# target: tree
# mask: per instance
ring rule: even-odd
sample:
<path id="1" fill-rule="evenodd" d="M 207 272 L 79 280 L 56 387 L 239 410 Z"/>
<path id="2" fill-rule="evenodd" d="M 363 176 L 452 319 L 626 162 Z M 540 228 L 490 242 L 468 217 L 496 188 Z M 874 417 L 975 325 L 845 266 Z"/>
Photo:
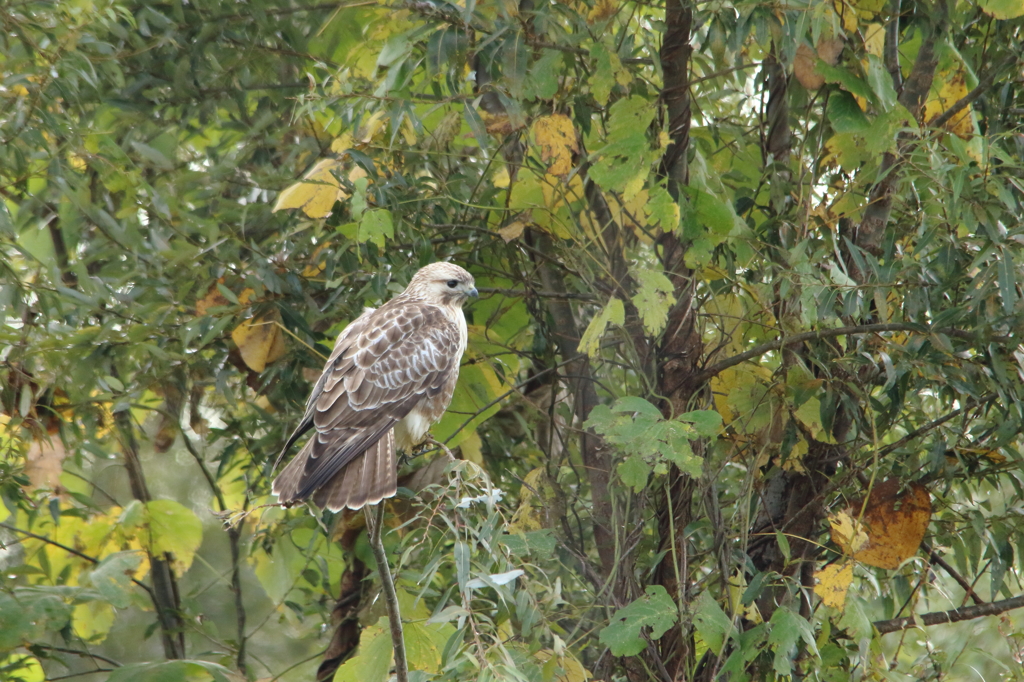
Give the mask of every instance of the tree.
<path id="1" fill-rule="evenodd" d="M 1021 577 L 1022 234 L 1022 4 L 1013 0 L 777 4 L 589 2 L 453 3 L 210 3 L 24 2 L 3 7 L 0 107 L 2 462 L 0 648 L 5 676 L 123 680 L 232 678 L 385 680 L 392 653 L 361 517 L 270 507 L 269 470 L 337 333 L 361 308 L 390 298 L 421 264 L 448 257 L 471 269 L 484 296 L 470 311 L 471 339 L 453 406 L 433 434 L 460 456 L 453 466 L 433 452 L 407 460 L 386 539 L 403 609 L 410 666 L 428 677 L 543 680 L 847 679 L 886 675 L 1020 679 Z"/>

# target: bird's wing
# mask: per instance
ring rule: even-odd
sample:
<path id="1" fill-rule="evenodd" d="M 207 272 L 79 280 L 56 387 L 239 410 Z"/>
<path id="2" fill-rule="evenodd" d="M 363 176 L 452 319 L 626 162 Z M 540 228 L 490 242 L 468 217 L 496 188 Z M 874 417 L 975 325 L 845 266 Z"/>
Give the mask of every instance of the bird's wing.
<path id="1" fill-rule="evenodd" d="M 437 306 L 397 298 L 377 310 L 360 317 L 343 333 L 308 402 L 307 415 L 316 431 L 301 454 L 305 455 L 300 475 L 289 476 L 296 490 L 281 492 L 282 498 L 303 499 L 328 482 L 350 462 L 380 440 L 423 399 L 441 391 L 451 373 L 459 368 L 460 332 L 456 324 Z"/>

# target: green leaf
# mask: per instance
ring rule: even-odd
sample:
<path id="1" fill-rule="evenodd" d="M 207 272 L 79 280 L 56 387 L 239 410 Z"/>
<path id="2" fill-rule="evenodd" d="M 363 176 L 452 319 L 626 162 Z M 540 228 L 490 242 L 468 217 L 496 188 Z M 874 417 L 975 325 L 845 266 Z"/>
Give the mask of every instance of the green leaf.
<path id="1" fill-rule="evenodd" d="M 628 73 L 623 70 L 619 56 L 599 42 L 596 42 L 590 52 L 595 66 L 589 81 L 591 93 L 598 104 L 603 106 L 607 104 L 612 89 L 617 83 L 628 84 L 631 79 Z"/>
<path id="2" fill-rule="evenodd" d="M 1004 312 L 1008 315 L 1012 314 L 1017 300 L 1017 296 L 1014 270 L 1012 256 L 1008 250 L 1003 250 L 998 261 L 998 279 L 1001 299 Z"/>
<path id="3" fill-rule="evenodd" d="M 892 78 L 879 57 L 873 54 L 868 54 L 867 78 L 878 103 L 883 111 L 890 111 L 896 103 L 897 96 L 892 83 Z"/>
<path id="4" fill-rule="evenodd" d="M 202 542 L 202 523 L 193 512 L 176 501 L 163 499 L 146 502 L 146 511 L 149 533 L 149 549 L 157 555 L 167 552 L 174 555 L 174 570 L 179 575 L 187 571 L 195 554 Z"/>
<path id="5" fill-rule="evenodd" d="M 540 557 L 549 556 L 556 550 L 557 541 L 550 529 L 541 529 L 523 533 L 502 535 L 500 540 L 514 556 L 522 556 L 530 554 Z"/>
<path id="6" fill-rule="evenodd" d="M 128 551 L 115 553 L 104 558 L 89 574 L 90 581 L 104 599 L 117 608 L 123 609 L 128 607 L 131 602 L 131 575 L 138 567 L 142 558 L 139 552 Z"/>
<path id="7" fill-rule="evenodd" d="M 708 645 L 716 655 L 721 653 L 724 644 L 733 629 L 732 621 L 719 605 L 709 591 L 704 591 L 698 597 L 694 605 L 694 626 Z"/>
<path id="8" fill-rule="evenodd" d="M 817 60 L 815 69 L 825 78 L 826 82 L 839 84 L 844 89 L 853 94 L 868 100 L 874 101 L 875 95 L 869 86 L 860 78 L 841 66 L 832 66 L 822 60 Z"/>
<path id="9" fill-rule="evenodd" d="M 979 5 L 984 12 L 999 20 L 1007 20 L 1014 19 L 1024 16 L 1024 1 L 1020 0 L 979 0 Z"/>
<path id="10" fill-rule="evenodd" d="M 526 87 L 526 99 L 540 99 L 545 100 L 553 98 L 558 91 L 558 69 L 562 62 L 562 54 L 554 50 L 542 50 L 542 56 L 534 62 L 530 69 Z"/>
<path id="11" fill-rule="evenodd" d="M 667 323 L 669 311 L 676 301 L 673 284 L 662 272 L 654 270 L 638 269 L 633 272 L 639 286 L 638 293 L 631 299 L 640 315 L 645 328 L 650 335 L 655 336 L 661 333 Z"/>
<path id="12" fill-rule="evenodd" d="M 9 595 L 0 593 L 0 652 L 11 650 L 21 645 L 23 640 L 34 631 L 35 627 L 22 604 Z"/>
<path id="13" fill-rule="evenodd" d="M 798 614 L 781 605 L 774 613 L 770 621 L 771 628 L 768 639 L 768 645 L 775 650 L 774 669 L 779 675 L 789 675 L 792 671 L 792 661 L 795 654 L 797 641 L 802 638 L 812 651 L 817 651 L 813 631 L 809 622 Z"/>
<path id="14" fill-rule="evenodd" d="M 454 551 L 454 556 L 457 573 L 457 579 L 460 590 L 464 591 L 468 589 L 467 584 L 469 579 L 470 565 L 470 551 L 466 542 L 459 540 L 455 542 Z"/>
<path id="15" fill-rule="evenodd" d="M 403 627 L 403 633 L 407 651 L 407 658 L 410 670 L 424 671 L 430 673 L 441 673 L 441 655 L 449 639 L 457 629 L 449 623 L 404 622 Z"/>
<path id="16" fill-rule="evenodd" d="M 640 97 L 633 96 L 617 100 L 609 109 L 606 143 L 591 154 L 592 165 L 588 176 L 606 190 L 621 192 L 630 184 L 649 176 L 651 151 L 647 136 L 647 131 L 657 111 L 650 102 Z"/>
<path id="17" fill-rule="evenodd" d="M 838 133 L 865 132 L 870 128 L 870 123 L 853 96 L 846 92 L 840 91 L 832 94 L 829 98 L 827 106 L 827 115 L 834 131 Z"/>
<path id="18" fill-rule="evenodd" d="M 698 436 L 707 437 L 713 437 L 718 435 L 722 428 L 722 418 L 720 414 L 712 410 L 695 410 L 680 415 L 676 418 L 682 421 L 692 423 L 695 431 Z"/>
<path id="19" fill-rule="evenodd" d="M 386 616 L 379 618 L 376 624 L 364 628 L 360 633 L 359 644 L 355 654 L 337 669 L 332 682 L 386 682 L 392 664 L 393 652 L 388 621 Z"/>
<path id="20" fill-rule="evenodd" d="M 648 401 L 642 398 L 634 396 L 626 396 L 615 401 L 611 408 L 611 412 L 622 413 L 638 413 L 655 420 L 662 419 L 661 411 L 654 405 Z"/>
<path id="21" fill-rule="evenodd" d="M 651 219 L 657 223 L 663 232 L 670 233 L 678 229 L 681 218 L 681 213 L 679 205 L 672 197 L 670 193 L 659 183 L 649 189 L 649 197 L 646 208 Z"/>
<path id="22" fill-rule="evenodd" d="M 229 682 L 232 674 L 230 670 L 220 665 L 206 661 L 194 660 L 175 660 L 127 665 L 115 668 L 107 679 L 108 682 L 202 682 L 209 680 L 216 682 Z"/>
<path id="23" fill-rule="evenodd" d="M 368 241 L 373 243 L 380 249 L 384 249 L 386 239 L 394 239 L 394 228 L 390 211 L 383 209 L 372 209 L 363 213 L 357 232 L 357 240 L 364 243 Z"/>
<path id="24" fill-rule="evenodd" d="M 599 314 L 593 318 L 581 338 L 578 350 L 585 353 L 591 357 L 596 357 L 600 349 L 600 344 L 607 326 L 611 324 L 622 325 L 624 321 L 624 306 L 621 300 L 613 297 Z"/>
<path id="25" fill-rule="evenodd" d="M 658 639 L 678 621 L 678 608 L 661 584 L 646 587 L 645 595 L 615 613 L 609 625 L 601 630 L 599 636 L 600 642 L 609 647 L 614 656 L 631 656 L 639 654 L 646 648 L 646 641 L 640 636 L 645 628 L 650 628 L 649 635 L 654 641 Z"/>
<path id="26" fill-rule="evenodd" d="M 638 493 L 646 486 L 651 468 L 640 455 L 633 455 L 618 465 L 618 472 L 620 478 L 625 485 L 633 489 L 634 492 Z"/>
<path id="27" fill-rule="evenodd" d="M 732 207 L 714 195 L 699 189 L 694 189 L 694 208 L 698 221 L 709 231 L 711 241 L 716 245 L 722 242 L 735 226 L 736 216 Z"/>

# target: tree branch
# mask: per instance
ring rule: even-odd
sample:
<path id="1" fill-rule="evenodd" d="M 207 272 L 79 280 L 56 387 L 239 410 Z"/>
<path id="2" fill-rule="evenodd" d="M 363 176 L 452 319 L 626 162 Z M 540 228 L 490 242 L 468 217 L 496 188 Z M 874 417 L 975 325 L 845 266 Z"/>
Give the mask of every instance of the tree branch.
<path id="1" fill-rule="evenodd" d="M 984 600 L 974 591 L 972 585 L 954 568 L 939 555 L 931 546 L 926 543 L 922 543 L 921 547 L 927 552 L 932 563 L 938 565 L 944 569 L 966 592 L 965 601 L 968 596 L 974 601 L 976 605 L 981 605 L 985 604 Z"/>
<path id="2" fill-rule="evenodd" d="M 377 565 L 383 588 L 394 652 L 395 670 L 397 682 L 408 682 L 408 668 L 401 615 L 397 595 L 382 538 L 385 502 L 381 500 L 374 508 L 364 507 L 364 513 L 370 537 L 370 542 Z"/>
<path id="3" fill-rule="evenodd" d="M 123 665 L 115 660 L 99 654 L 95 654 L 90 652 L 67 648 L 59 647 L 41 643 L 33 643 L 25 647 L 31 649 L 40 649 L 46 651 L 51 651 L 76 655 L 84 658 L 88 658 L 105 662 L 116 667 L 120 667 Z"/>
<path id="4" fill-rule="evenodd" d="M 242 595 L 240 569 L 240 553 L 239 549 L 242 523 L 237 524 L 228 524 L 227 530 L 231 555 L 232 567 L 231 589 L 234 596 L 236 615 L 236 634 L 238 642 L 236 657 L 236 664 L 243 676 L 247 671 L 246 654 L 246 648 L 247 638 L 245 633 L 246 615 Z M 222 491 L 200 455 L 181 425 L 180 415 L 169 415 L 178 426 L 186 448 L 195 460 L 215 497 L 221 512 L 227 512 L 228 510 Z M 249 501 L 246 497 L 246 506 Z"/>
<path id="5" fill-rule="evenodd" d="M 915 627 L 919 622 L 925 626 L 946 623 L 952 623 L 986 616 L 995 615 L 1011 610 L 1024 607 L 1024 594 L 1009 599 L 956 609 L 888 620 L 876 621 L 872 624 L 880 634 L 885 634 Z"/>
<path id="6" fill-rule="evenodd" d="M 1011 54 L 990 69 L 979 80 L 978 85 L 944 112 L 931 121 L 929 125 L 938 128 L 942 126 L 976 100 L 993 85 L 995 79 L 1002 70 L 1014 64 L 1019 60 L 1019 55 Z"/>
<path id="7" fill-rule="evenodd" d="M 10 531 L 24 535 L 51 545 L 94 564 L 100 563 L 100 559 L 85 554 L 79 551 L 46 537 L 4 523 L 0 523 L 0 527 Z M 153 594 L 151 588 L 145 584 L 133 578 L 130 580 L 144 590 L 153 598 Z M 154 604 L 156 603 L 154 598 Z"/>
<path id="8" fill-rule="evenodd" d="M 929 328 L 925 325 L 905 323 L 879 323 L 812 331 L 797 334 L 761 344 L 749 350 L 721 361 L 693 375 L 690 380 L 694 386 L 709 380 L 726 369 L 758 356 L 807 341 L 841 336 L 902 331 L 924 333 L 941 333 L 960 338 L 975 338 L 972 334 L 966 331 L 947 328 Z M 1009 337 L 998 336 L 989 340 L 1002 342 L 1010 340 Z"/>
<path id="9" fill-rule="evenodd" d="M 165 654 L 168 659 L 185 659 L 184 628 L 180 612 L 180 601 L 175 577 L 170 565 L 171 556 L 168 552 L 159 557 L 147 548 L 146 552 L 150 560 L 150 577 L 152 584 L 151 596 L 157 612 Z M 114 419 L 117 426 L 132 494 L 135 499 L 145 504 L 151 500 L 138 454 L 138 447 L 129 410 L 123 410 L 115 414 Z M 112 375 L 116 376 L 116 370 L 112 367 Z"/>

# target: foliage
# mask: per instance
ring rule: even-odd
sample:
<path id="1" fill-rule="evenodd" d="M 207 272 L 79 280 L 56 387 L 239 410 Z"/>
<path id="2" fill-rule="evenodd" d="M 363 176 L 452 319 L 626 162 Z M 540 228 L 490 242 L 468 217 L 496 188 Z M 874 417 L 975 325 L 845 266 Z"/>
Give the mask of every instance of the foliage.
<path id="1" fill-rule="evenodd" d="M 483 295 L 467 312 L 470 340 L 452 407 L 432 432 L 461 456 L 454 465 L 433 453 L 406 459 L 386 541 L 397 577 L 414 680 L 811 679 L 1020 679 L 1022 612 L 1007 610 L 1021 591 L 1024 278 L 1023 7 L 1019 0 L 792 3 L 649 4 L 614 0 L 523 2 L 396 2 L 31 0 L 0 6 L 0 449 L 0 670 L 4 679 L 219 680 L 386 679 L 391 651 L 361 516 L 269 507 L 271 468 L 338 333 L 350 319 L 398 293 L 420 265 L 447 258 L 470 268 Z M 962 608 L 992 602 L 987 618 L 890 633 L 902 616 Z"/>

